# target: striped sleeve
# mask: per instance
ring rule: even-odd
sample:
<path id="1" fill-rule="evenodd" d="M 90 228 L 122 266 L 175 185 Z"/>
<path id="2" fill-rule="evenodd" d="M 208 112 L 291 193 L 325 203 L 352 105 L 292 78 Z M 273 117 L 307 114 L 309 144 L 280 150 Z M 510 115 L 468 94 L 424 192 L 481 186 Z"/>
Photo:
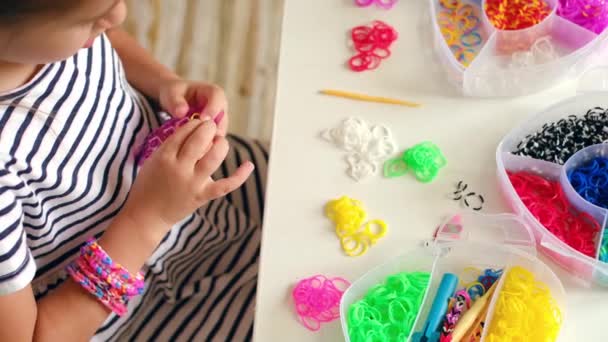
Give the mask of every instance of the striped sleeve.
<path id="1" fill-rule="evenodd" d="M 7 295 L 22 289 L 32 281 L 35 275 L 36 267 L 27 243 L 23 225 L 23 211 L 21 205 L 16 196 L 16 190 L 23 186 L 19 178 L 15 175 L 4 170 L 0 170 L 0 295 Z"/>

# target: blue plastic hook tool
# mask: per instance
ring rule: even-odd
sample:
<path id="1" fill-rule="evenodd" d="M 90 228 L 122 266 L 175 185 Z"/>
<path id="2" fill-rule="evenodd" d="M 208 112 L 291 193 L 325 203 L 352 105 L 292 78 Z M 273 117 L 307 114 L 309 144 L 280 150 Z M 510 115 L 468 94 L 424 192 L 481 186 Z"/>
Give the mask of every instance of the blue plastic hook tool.
<path id="1" fill-rule="evenodd" d="M 453 296 L 458 285 L 458 277 L 450 272 L 443 275 L 443 276 L 432 305 L 425 324 L 422 331 L 414 333 L 412 340 L 414 342 L 435 342 L 439 341 L 440 333 L 439 328 L 447 312 L 449 301 Z"/>

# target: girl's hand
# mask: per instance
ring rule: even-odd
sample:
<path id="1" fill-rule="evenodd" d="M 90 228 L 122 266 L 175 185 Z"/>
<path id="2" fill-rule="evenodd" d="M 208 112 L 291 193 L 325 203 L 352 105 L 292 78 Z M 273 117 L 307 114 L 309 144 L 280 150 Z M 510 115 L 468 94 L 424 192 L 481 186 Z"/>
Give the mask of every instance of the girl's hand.
<path id="1" fill-rule="evenodd" d="M 155 227 L 170 227 L 184 218 L 211 200 L 222 197 L 240 187 L 255 168 L 251 162 L 246 162 L 230 177 L 215 181 L 210 177 L 220 166 L 228 154 L 229 144 L 225 138 L 217 135 L 217 126 L 210 117 L 202 117 L 192 120 L 180 128 L 161 145 L 144 164 L 132 188 L 123 210 L 126 215 L 144 229 L 150 229 L 155 237 L 164 236 L 167 228 L 155 229 Z"/>
<path id="2" fill-rule="evenodd" d="M 187 114 L 191 106 L 197 106 L 204 107 L 201 117 L 209 116 L 214 119 L 223 111 L 224 115 L 218 125 L 217 135 L 221 136 L 226 136 L 229 121 L 228 118 L 228 106 L 226 97 L 222 88 L 215 85 L 202 82 L 195 82 L 178 79 L 172 79 L 161 84 L 159 100 L 162 107 L 174 117 L 182 117 Z"/>

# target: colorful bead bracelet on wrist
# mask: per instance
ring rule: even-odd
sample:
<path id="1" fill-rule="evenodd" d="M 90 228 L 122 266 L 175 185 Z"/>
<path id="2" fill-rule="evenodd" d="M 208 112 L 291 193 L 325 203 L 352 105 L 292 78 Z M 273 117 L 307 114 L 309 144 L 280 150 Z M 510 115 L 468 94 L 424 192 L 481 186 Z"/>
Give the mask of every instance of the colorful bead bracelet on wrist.
<path id="1" fill-rule="evenodd" d="M 145 286 L 143 275 L 140 271 L 135 277 L 121 266 L 113 261 L 97 243 L 95 239 L 91 239 L 80 249 L 80 257 L 68 265 L 66 270 L 71 277 L 86 290 L 97 298 L 101 303 L 120 316 L 124 315 L 127 311 L 126 306 L 129 299 L 135 296 L 142 294 Z"/>

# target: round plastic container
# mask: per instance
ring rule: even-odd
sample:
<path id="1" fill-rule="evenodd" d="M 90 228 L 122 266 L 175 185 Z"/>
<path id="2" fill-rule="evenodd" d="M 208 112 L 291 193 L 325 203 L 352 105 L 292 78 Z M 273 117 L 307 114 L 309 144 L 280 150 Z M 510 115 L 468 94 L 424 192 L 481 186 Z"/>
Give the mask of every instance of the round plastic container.
<path id="1" fill-rule="evenodd" d="M 608 37 L 608 29 L 599 35 L 567 20 L 556 14 L 557 0 L 545 0 L 551 9 L 550 14 L 538 24 L 522 30 L 498 30 L 491 24 L 484 10 L 485 0 L 458 0 L 462 3 L 473 6 L 480 22 L 478 30 L 481 38 L 481 44 L 474 47 L 476 56 L 470 63 L 462 64 L 455 56 L 442 32 L 438 19 L 445 10 L 441 5 L 439 0 L 430 0 L 431 14 L 434 30 L 434 46 L 451 82 L 461 89 L 464 95 L 482 97 L 517 96 L 536 92 L 553 86 L 565 78 L 580 76 L 585 71 L 598 63 L 605 54 L 604 42 Z M 547 40 L 551 46 L 552 58 L 545 58 L 535 52 L 530 58 L 528 52 L 537 51 L 534 45 L 542 40 L 542 46 L 547 47 Z M 528 62 L 521 64 L 522 55 Z"/>
<path id="2" fill-rule="evenodd" d="M 554 105 L 534 116 L 510 132 L 500 143 L 496 151 L 497 170 L 500 187 L 509 204 L 517 215 L 531 228 L 536 238 L 538 248 L 555 262 L 580 279 L 587 285 L 594 283 L 608 287 L 608 264 L 598 260 L 598 254 L 594 258 L 583 254 L 568 245 L 556 237 L 533 216 L 518 196 L 507 175 L 507 171 L 517 172 L 526 171 L 534 173 L 554 181 L 559 180 L 567 198 L 575 208 L 591 215 L 602 226 L 602 232 L 598 233 L 596 241 L 599 254 L 599 248 L 608 217 L 608 211 L 592 204 L 581 197 L 574 189 L 567 178 L 567 171 L 597 155 L 602 155 L 608 152 L 608 145 L 589 147 L 580 151 L 569 158 L 563 166 L 549 162 L 512 154 L 517 148 L 517 144 L 528 135 L 539 131 L 545 123 L 554 122 L 572 115 L 582 116 L 590 109 L 596 107 L 608 108 L 608 92 L 592 90 L 591 84 L 595 82 L 602 89 L 606 89 L 607 82 L 592 79 L 607 74 L 607 69 L 601 69 L 593 72 L 583 78 L 579 87 L 579 95 L 565 100 Z"/>
<path id="3" fill-rule="evenodd" d="M 429 272 L 431 276 L 421 308 L 417 316 L 412 332 L 421 331 L 433 301 L 443 274 L 449 272 L 459 275 L 465 268 L 473 266 L 481 269 L 492 268 L 501 268 L 506 271 L 513 266 L 521 266 L 534 273 L 536 279 L 543 282 L 547 285 L 565 317 L 565 292 L 563 286 L 558 278 L 549 267 L 536 258 L 536 252 L 533 234 L 520 219 L 513 215 L 481 215 L 470 214 L 460 215 L 462 229 L 456 233 L 447 222 L 441 225 L 435 241 L 422 246 L 373 269 L 354 282 L 343 295 L 340 306 L 341 323 L 345 340 L 349 342 L 347 315 L 349 306 L 363 297 L 371 287 L 384 281 L 387 276 L 402 272 Z M 490 325 L 497 296 L 501 289 L 501 277 L 489 306 L 486 327 Z"/>

